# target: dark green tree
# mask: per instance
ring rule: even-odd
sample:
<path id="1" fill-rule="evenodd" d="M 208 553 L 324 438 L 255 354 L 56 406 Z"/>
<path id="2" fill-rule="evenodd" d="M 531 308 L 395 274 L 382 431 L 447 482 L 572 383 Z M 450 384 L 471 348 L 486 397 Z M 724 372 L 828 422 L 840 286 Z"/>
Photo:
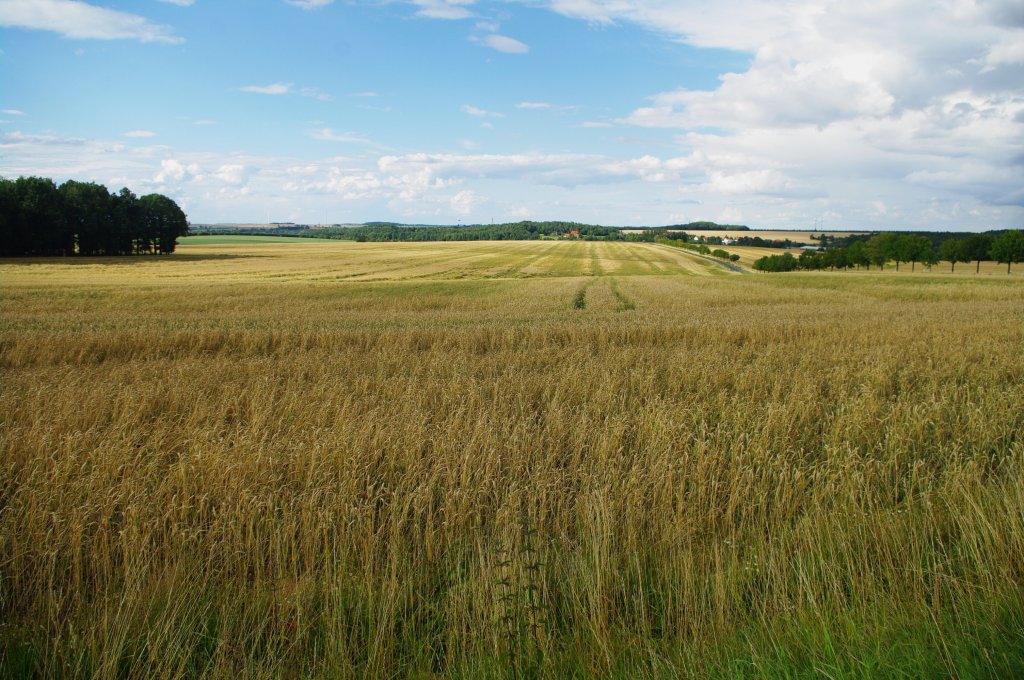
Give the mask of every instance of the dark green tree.
<path id="1" fill-rule="evenodd" d="M 951 266 L 951 272 L 955 272 L 955 264 L 959 262 L 969 262 L 970 258 L 966 255 L 964 240 L 960 239 L 947 239 L 941 243 L 939 250 L 939 256 L 942 260 L 950 262 Z"/>
<path id="2" fill-rule="evenodd" d="M 175 202 L 167 197 L 159 194 L 149 194 L 139 199 L 138 203 L 141 223 L 145 241 L 145 246 L 152 252 L 163 254 L 174 253 L 178 236 L 185 236 L 188 232 L 188 225 L 186 215 Z"/>
<path id="3" fill-rule="evenodd" d="M 787 252 L 779 255 L 770 255 L 757 259 L 753 264 L 753 268 L 759 271 L 772 272 L 785 272 L 792 271 L 798 268 L 799 264 L 797 259 L 791 254 Z"/>
<path id="4" fill-rule="evenodd" d="M 927 248 L 922 249 L 920 256 L 920 261 L 928 267 L 928 271 L 930 272 L 932 267 L 939 262 L 939 257 L 937 252 L 931 243 L 930 239 L 928 239 L 929 243 Z"/>
<path id="5" fill-rule="evenodd" d="M 38 177 L 21 177 L 14 181 L 12 212 L 8 229 L 10 240 L 8 247 L 14 255 L 57 256 L 74 254 L 74 236 L 67 222 L 61 194 L 51 179 Z"/>
<path id="6" fill-rule="evenodd" d="M 964 241 L 964 254 L 968 261 L 976 261 L 976 273 L 980 272 L 980 262 L 989 258 L 989 253 L 993 240 L 993 236 L 986 234 L 977 234 L 969 237 Z"/>
<path id="7" fill-rule="evenodd" d="M 1007 264 L 1007 274 L 1011 273 L 1011 263 L 1017 263 L 1024 262 L 1024 231 L 1018 230 L 1004 232 L 996 238 L 995 238 L 990 249 L 991 257 L 997 262 Z"/>
<path id="8" fill-rule="evenodd" d="M 15 223 L 17 219 L 18 205 L 15 182 L 0 177 L 0 257 L 8 257 L 19 254 L 15 249 Z"/>
<path id="9" fill-rule="evenodd" d="M 60 191 L 63 197 L 67 220 L 76 237 L 78 255 L 105 255 L 105 237 L 112 219 L 113 198 L 104 186 L 94 183 L 86 183 L 70 180 L 60 186 Z"/>
<path id="10" fill-rule="evenodd" d="M 871 263 L 879 266 L 879 269 L 883 269 L 885 263 L 893 257 L 892 253 L 894 248 L 894 240 L 897 235 L 892 233 L 882 233 L 872 236 L 866 243 L 866 249 Z"/>
<path id="11" fill-rule="evenodd" d="M 889 258 L 894 260 L 896 265 L 896 270 L 898 273 L 901 262 L 910 262 L 914 258 L 916 245 L 913 236 L 906 234 L 892 234 L 890 239 L 887 241 Z"/>
<path id="12" fill-rule="evenodd" d="M 912 266 L 912 272 L 915 271 L 917 260 L 927 264 L 934 258 L 934 249 L 931 240 L 925 236 L 919 235 L 903 235 L 901 239 L 907 260 L 911 262 Z"/>
<path id="13" fill-rule="evenodd" d="M 847 250 L 842 248 L 832 248 L 822 252 L 822 257 L 823 265 L 831 269 L 845 269 L 850 268 L 851 264 Z"/>
<path id="14" fill-rule="evenodd" d="M 823 268 L 823 259 L 817 250 L 803 250 L 797 259 L 800 268 L 807 270 L 817 270 Z"/>
<path id="15" fill-rule="evenodd" d="M 108 235 L 108 245 L 106 249 L 107 254 L 127 255 L 142 252 L 142 245 L 144 241 L 140 226 L 140 213 L 138 199 L 133 192 L 126 188 L 122 188 L 120 192 L 114 196 L 111 225 Z"/>
<path id="16" fill-rule="evenodd" d="M 871 263 L 869 251 L 864 241 L 858 241 L 853 243 L 846 249 L 847 255 L 847 260 L 850 265 L 858 267 L 863 266 L 867 269 Z"/>

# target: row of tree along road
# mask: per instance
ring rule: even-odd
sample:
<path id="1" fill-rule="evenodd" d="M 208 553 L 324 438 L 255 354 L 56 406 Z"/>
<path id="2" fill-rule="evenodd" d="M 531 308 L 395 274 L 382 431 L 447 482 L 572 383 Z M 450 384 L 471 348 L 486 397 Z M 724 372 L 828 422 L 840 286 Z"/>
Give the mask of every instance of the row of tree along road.
<path id="1" fill-rule="evenodd" d="M 720 248 L 713 249 L 703 243 L 691 243 L 684 239 L 676 238 L 657 238 L 653 240 L 661 245 L 666 245 L 691 251 L 695 253 L 733 262 L 739 261 L 740 256 Z"/>
<path id="2" fill-rule="evenodd" d="M 139 197 L 126 188 L 113 195 L 102 185 L 68 180 L 58 187 L 51 179 L 36 177 L 22 177 L 16 180 L 0 179 L 0 257 L 35 256 L 166 254 L 174 251 L 178 237 L 188 234 L 187 216 L 172 199 L 160 194 L 150 194 Z"/>
<path id="3" fill-rule="evenodd" d="M 947 238 L 936 244 L 933 239 L 923 235 L 892 233 L 877 234 L 864 241 L 857 241 L 845 247 L 803 251 L 797 258 L 790 253 L 762 257 L 754 262 L 753 267 L 759 271 L 778 272 L 799 270 L 845 269 L 876 266 L 881 268 L 893 261 L 898 272 L 901 264 L 910 264 L 913 271 L 918 263 L 930 267 L 942 261 L 949 262 L 953 272 L 957 263 L 976 262 L 976 273 L 982 261 L 990 260 L 1005 264 L 1009 274 L 1011 264 L 1024 262 L 1024 231 L 1012 230 L 996 234 L 977 234 L 962 238 Z"/>

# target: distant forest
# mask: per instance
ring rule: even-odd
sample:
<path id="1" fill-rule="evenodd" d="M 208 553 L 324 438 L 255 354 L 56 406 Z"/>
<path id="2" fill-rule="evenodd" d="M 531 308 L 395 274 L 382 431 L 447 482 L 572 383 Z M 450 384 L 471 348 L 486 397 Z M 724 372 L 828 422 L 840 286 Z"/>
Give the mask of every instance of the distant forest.
<path id="1" fill-rule="evenodd" d="M 148 194 L 140 198 L 125 187 L 113 195 L 102 185 L 69 180 L 58 186 L 51 179 L 36 177 L 22 177 L 16 180 L 0 179 L 0 257 L 35 256 L 166 254 L 174 252 L 178 237 L 188 234 L 187 216 L 172 199 L 160 194 Z"/>
<path id="2" fill-rule="evenodd" d="M 721 225 L 714 222 L 706 221 L 699 221 L 683 224 L 671 225 L 658 228 L 673 231 L 749 231 L 750 227 L 743 225 Z"/>
<path id="3" fill-rule="evenodd" d="M 214 234 L 221 235 L 260 235 L 359 241 L 365 242 L 418 241 L 526 240 L 536 240 L 569 236 L 585 240 L 653 241 L 663 236 L 666 230 L 689 230 L 694 231 L 727 230 L 749 231 L 749 227 L 741 225 L 720 225 L 713 222 L 701 221 L 667 227 L 650 227 L 648 233 L 623 233 L 623 228 L 564 221 L 520 221 L 519 222 L 482 225 L 406 225 L 390 222 L 371 222 L 356 226 L 311 227 L 303 224 L 285 224 L 270 229 L 249 227 L 227 228 L 194 228 L 190 233 L 194 235 Z"/>
<path id="4" fill-rule="evenodd" d="M 273 229 L 256 229 L 248 228 L 207 230 L 197 229 L 190 233 L 197 235 L 208 234 L 233 234 L 285 236 L 366 242 L 510 240 L 535 240 L 560 237 L 570 234 L 574 237 L 586 240 L 627 240 L 618 228 L 561 221 L 520 221 L 520 222 L 489 225 L 443 226 L 409 226 L 386 222 L 371 222 L 360 226 L 311 228 L 305 225 L 292 225 L 280 226 Z"/>

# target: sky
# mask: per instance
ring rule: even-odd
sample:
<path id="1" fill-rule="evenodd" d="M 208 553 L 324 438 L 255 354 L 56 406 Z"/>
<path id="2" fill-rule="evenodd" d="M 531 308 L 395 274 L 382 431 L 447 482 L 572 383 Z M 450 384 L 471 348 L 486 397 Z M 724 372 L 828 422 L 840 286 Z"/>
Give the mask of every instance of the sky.
<path id="1" fill-rule="evenodd" d="M 1024 226 L 1024 2 L 1009 0 L 514 0 L 0 0 L 0 177 L 35 175 L 168 195 L 181 205 L 193 223 L 244 222 L 348 223 L 381 220 L 434 225 L 553 219 L 613 225 L 661 225 L 706 220 L 778 229 L 978 230 Z"/>

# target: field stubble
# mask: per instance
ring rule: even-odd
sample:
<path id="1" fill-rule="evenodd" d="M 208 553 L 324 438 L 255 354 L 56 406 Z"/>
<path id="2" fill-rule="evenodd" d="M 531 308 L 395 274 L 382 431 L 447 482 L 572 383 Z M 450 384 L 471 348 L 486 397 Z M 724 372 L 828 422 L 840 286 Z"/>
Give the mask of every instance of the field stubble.
<path id="1" fill-rule="evenodd" d="M 8 674 L 124 676 L 468 676 L 770 677 L 785 672 L 857 677 L 892 674 L 992 677 L 1024 668 L 1024 475 L 1024 288 L 1011 281 L 910 282 L 880 276 L 698 277 L 662 262 L 656 275 L 629 250 L 489 246 L 513 270 L 554 258 L 565 271 L 615 274 L 486 280 L 476 273 L 481 250 L 443 251 L 466 266 L 467 280 L 332 282 L 284 254 L 254 275 L 246 258 L 205 260 L 217 274 L 183 280 L 197 263 L 170 259 L 110 270 L 54 265 L 50 282 L 25 269 L 4 266 L 0 443 L 0 638 Z M 310 278 L 277 282 L 274 270 Z"/>

